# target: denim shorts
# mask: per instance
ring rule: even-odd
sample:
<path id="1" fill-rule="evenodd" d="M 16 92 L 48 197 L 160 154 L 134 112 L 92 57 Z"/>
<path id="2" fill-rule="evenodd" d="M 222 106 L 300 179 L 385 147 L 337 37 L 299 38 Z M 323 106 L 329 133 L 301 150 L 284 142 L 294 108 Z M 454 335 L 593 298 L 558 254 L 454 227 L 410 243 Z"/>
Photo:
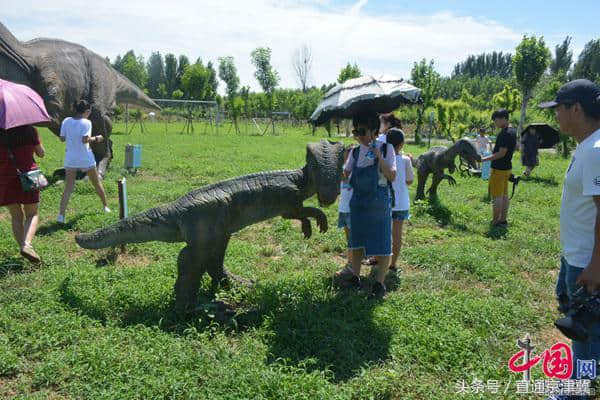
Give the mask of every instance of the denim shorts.
<path id="1" fill-rule="evenodd" d="M 392 220 L 398 221 L 402 221 L 407 220 L 410 218 L 409 210 L 403 210 L 399 211 L 392 211 Z"/>
<path id="2" fill-rule="evenodd" d="M 350 228 L 350 213 L 348 212 L 339 212 L 338 217 L 338 225 L 337 223 L 338 228 L 342 228 L 346 227 Z"/>

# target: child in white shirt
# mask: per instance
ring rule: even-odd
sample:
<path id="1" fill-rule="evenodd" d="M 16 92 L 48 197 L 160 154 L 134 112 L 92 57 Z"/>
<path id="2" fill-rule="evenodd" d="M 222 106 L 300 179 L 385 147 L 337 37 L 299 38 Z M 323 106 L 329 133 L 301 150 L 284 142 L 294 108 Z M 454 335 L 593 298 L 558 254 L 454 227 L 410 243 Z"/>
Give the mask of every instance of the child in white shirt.
<path id="1" fill-rule="evenodd" d="M 392 183 L 395 201 L 392 208 L 392 249 L 393 253 L 390 266 L 390 271 L 397 271 L 396 263 L 398 258 L 402 243 L 402 237 L 403 221 L 409 219 L 410 197 L 409 198 L 408 186 L 412 184 L 414 180 L 411 157 L 403 154 L 402 149 L 404 145 L 404 136 L 401 130 L 394 128 L 388 131 L 387 136 L 387 143 L 393 144 L 396 154 L 396 158 L 397 170 L 395 179 Z"/>
<path id="2" fill-rule="evenodd" d="M 342 180 L 340 190 L 340 200 L 338 206 L 338 228 L 343 228 L 345 232 L 346 242 L 347 244 L 350 230 L 350 201 L 352 197 L 353 190 L 349 183 L 349 178 L 345 180 Z M 344 151 L 344 158 L 346 161 L 348 157 L 352 148 L 346 148 Z M 347 249 L 347 266 L 349 266 L 351 262 L 351 251 Z"/>

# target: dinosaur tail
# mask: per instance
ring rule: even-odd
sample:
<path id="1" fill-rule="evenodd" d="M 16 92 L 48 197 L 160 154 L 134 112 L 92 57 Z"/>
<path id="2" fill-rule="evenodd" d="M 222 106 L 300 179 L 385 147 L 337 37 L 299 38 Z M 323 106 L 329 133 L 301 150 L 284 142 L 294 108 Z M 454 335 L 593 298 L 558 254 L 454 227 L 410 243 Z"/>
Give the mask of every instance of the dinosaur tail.
<path id="1" fill-rule="evenodd" d="M 172 218 L 165 215 L 165 208 L 155 208 L 122 220 L 112 225 L 92 233 L 82 233 L 75 236 L 75 240 L 79 246 L 88 249 L 98 249 L 122 245 L 129 243 L 137 243 L 153 241 L 177 242 L 182 240 L 180 231 L 176 223 Z"/>
<path id="2" fill-rule="evenodd" d="M 126 77 L 119 73 L 118 71 L 114 70 L 116 75 L 117 83 L 116 102 L 120 104 L 130 104 L 151 110 L 158 110 L 162 109 L 137 86 Z"/>

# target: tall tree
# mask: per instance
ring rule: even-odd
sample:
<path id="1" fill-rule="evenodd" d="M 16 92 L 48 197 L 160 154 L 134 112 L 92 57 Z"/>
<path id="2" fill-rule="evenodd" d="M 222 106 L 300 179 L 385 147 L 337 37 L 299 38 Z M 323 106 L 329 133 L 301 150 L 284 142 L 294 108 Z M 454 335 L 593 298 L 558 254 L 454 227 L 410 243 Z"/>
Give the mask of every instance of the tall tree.
<path id="1" fill-rule="evenodd" d="M 207 78 L 207 90 L 205 100 L 215 100 L 217 96 L 217 90 L 218 86 L 217 73 L 211 61 L 209 61 L 206 66 Z"/>
<path id="2" fill-rule="evenodd" d="M 525 35 L 520 43 L 517 47 L 513 61 L 513 66 L 514 72 L 517 82 L 521 88 L 522 98 L 522 102 L 521 113 L 517 132 L 521 132 L 526 116 L 527 103 L 532 96 L 533 90 L 540 80 L 547 68 L 551 57 L 549 49 L 546 46 L 542 36 L 538 39 L 534 36 L 529 37 Z"/>
<path id="3" fill-rule="evenodd" d="M 179 57 L 176 75 L 176 89 L 181 89 L 183 92 L 182 83 L 182 79 L 186 69 L 190 64 L 188 57 L 184 55 L 180 55 Z"/>
<path id="4" fill-rule="evenodd" d="M 521 101 L 521 94 L 518 89 L 505 85 L 504 89 L 494 95 L 493 99 L 493 103 L 495 107 L 507 109 L 509 113 L 513 113 L 517 109 L 519 104 Z"/>
<path id="5" fill-rule="evenodd" d="M 148 77 L 148 81 L 147 85 L 149 92 L 150 96 L 155 98 L 162 97 L 166 94 L 161 92 L 161 83 L 163 86 L 163 91 L 165 87 L 165 71 L 163 58 L 160 52 L 153 52 L 149 58 L 147 65 Z"/>
<path id="6" fill-rule="evenodd" d="M 294 70 L 302 91 L 307 92 L 309 85 L 310 76 L 312 65 L 313 58 L 312 57 L 312 51 L 308 45 L 304 44 L 301 47 L 295 50 L 292 62 Z"/>
<path id="7" fill-rule="evenodd" d="M 280 80 L 279 74 L 273 68 L 271 64 L 271 49 L 267 47 L 259 47 L 251 52 L 251 60 L 256 69 L 255 76 L 266 95 L 273 132 L 273 135 L 275 132 L 273 114 L 273 94 Z"/>
<path id="8" fill-rule="evenodd" d="M 362 76 L 361 70 L 359 68 L 356 63 L 352 65 L 348 62 L 346 66 L 341 70 L 339 75 L 337 79 L 338 83 L 342 83 L 350 79 L 357 78 Z"/>
<path id="9" fill-rule="evenodd" d="M 573 78 L 585 78 L 600 83 L 600 38 L 595 40 L 592 40 L 585 45 L 583 50 L 579 55 L 578 60 L 573 69 Z"/>
<path id="10" fill-rule="evenodd" d="M 226 57 L 222 57 L 218 59 L 219 63 L 219 78 L 226 83 L 226 90 L 229 109 L 232 114 L 236 133 L 239 133 L 237 119 L 239 111 L 235 105 L 235 101 L 240 82 L 234 62 L 234 58 L 230 56 Z"/>
<path id="11" fill-rule="evenodd" d="M 470 77 L 497 76 L 505 78 L 511 77 L 512 69 L 512 55 L 509 53 L 497 52 L 495 51 L 491 53 L 484 53 L 477 55 L 469 55 L 466 60 L 455 65 L 452 75 L 453 77 L 460 76 Z"/>
<path id="12" fill-rule="evenodd" d="M 186 99 L 197 100 L 205 100 L 209 92 L 208 85 L 208 73 L 206 68 L 200 61 L 192 65 L 187 66 L 181 80 Z"/>
<path id="13" fill-rule="evenodd" d="M 173 92 L 177 89 L 177 57 L 173 54 L 170 53 L 165 55 L 165 82 L 167 94 L 168 97 L 171 97 Z"/>
<path id="14" fill-rule="evenodd" d="M 420 142 L 420 130 L 423 124 L 423 117 L 425 109 L 432 106 L 435 98 L 437 97 L 440 87 L 440 75 L 434 70 L 434 61 L 432 60 L 428 62 L 426 59 L 422 59 L 419 63 L 415 62 L 411 72 L 411 80 L 414 85 L 421 89 L 421 95 L 423 102 L 418 109 L 417 120 L 417 125 L 415 133 L 415 141 L 418 145 Z"/>
<path id="15" fill-rule="evenodd" d="M 133 50 L 129 50 L 123 57 L 117 56 L 113 67 L 125 76 L 141 89 L 145 87 L 147 80 L 147 73 L 143 57 L 141 55 L 136 57 Z"/>
<path id="16" fill-rule="evenodd" d="M 550 65 L 551 74 L 560 76 L 564 78 L 563 80 L 566 80 L 566 75 L 571 67 L 573 54 L 570 48 L 571 37 L 567 36 L 561 44 L 555 46 L 555 55 Z"/>

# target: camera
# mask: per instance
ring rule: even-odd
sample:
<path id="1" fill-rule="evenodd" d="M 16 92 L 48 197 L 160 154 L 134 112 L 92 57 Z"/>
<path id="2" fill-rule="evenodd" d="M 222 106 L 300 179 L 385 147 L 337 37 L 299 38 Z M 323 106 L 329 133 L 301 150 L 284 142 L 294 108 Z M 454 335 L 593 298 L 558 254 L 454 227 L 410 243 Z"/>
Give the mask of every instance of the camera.
<path id="1" fill-rule="evenodd" d="M 555 325 L 564 335 L 573 340 L 580 341 L 586 341 L 589 336 L 588 330 L 591 324 L 600 320 L 600 292 L 596 292 L 589 294 L 584 287 L 580 287 L 573 295 L 572 300 L 568 302 L 566 298 L 559 299 L 559 311 L 563 312 L 566 316 L 555 321 Z"/>

